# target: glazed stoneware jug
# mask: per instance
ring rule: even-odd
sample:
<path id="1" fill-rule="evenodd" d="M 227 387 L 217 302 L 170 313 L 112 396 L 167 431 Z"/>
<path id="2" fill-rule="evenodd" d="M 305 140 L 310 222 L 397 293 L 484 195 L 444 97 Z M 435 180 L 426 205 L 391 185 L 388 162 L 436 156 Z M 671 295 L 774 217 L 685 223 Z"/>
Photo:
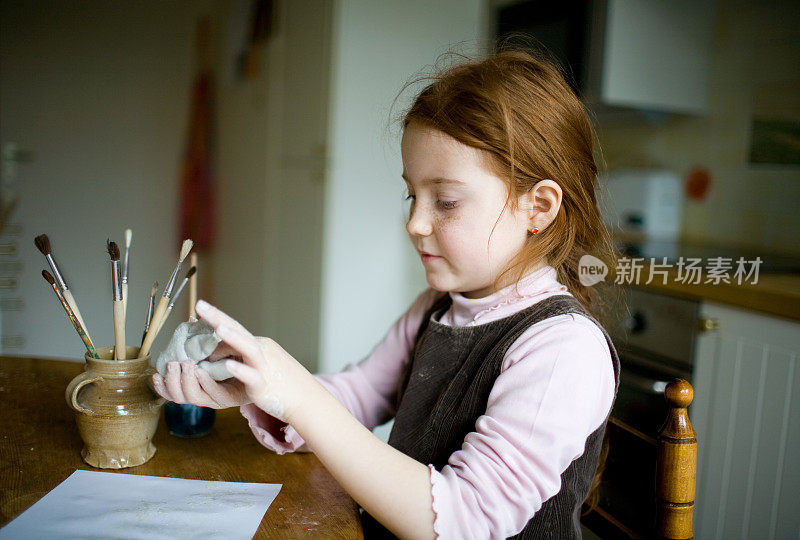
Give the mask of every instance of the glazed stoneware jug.
<path id="1" fill-rule="evenodd" d="M 158 423 L 161 407 L 165 401 L 151 390 L 148 380 L 155 371 L 150 365 L 150 354 L 138 359 L 139 347 L 126 347 L 126 360 L 113 360 L 114 347 L 102 347 L 96 349 L 99 358 L 93 358 L 87 352 L 85 371 L 72 380 L 66 390 L 66 401 L 75 412 L 78 428 L 84 444 L 81 454 L 85 462 L 94 467 L 103 468 L 123 468 L 135 466 L 145 463 L 154 455 L 156 448 L 152 441 Z"/>

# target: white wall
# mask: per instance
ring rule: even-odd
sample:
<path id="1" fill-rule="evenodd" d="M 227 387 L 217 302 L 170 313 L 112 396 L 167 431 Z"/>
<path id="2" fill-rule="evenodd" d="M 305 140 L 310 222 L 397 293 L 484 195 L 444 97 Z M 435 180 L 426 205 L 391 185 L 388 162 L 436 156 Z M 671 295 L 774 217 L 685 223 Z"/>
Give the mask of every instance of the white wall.
<path id="1" fill-rule="evenodd" d="M 218 182 L 220 188 L 219 209 L 219 242 L 214 258 L 216 303 L 256 334 L 270 336 L 312 371 L 316 370 L 318 344 L 320 280 L 321 269 L 324 161 L 328 97 L 331 1 L 318 0 L 293 0 L 276 4 L 272 36 L 256 50 L 259 73 L 246 80 L 230 78 L 225 67 L 230 63 L 225 47 L 221 47 L 218 124 L 219 155 Z M 226 33 L 240 6 L 236 1 L 220 0 L 216 3 L 218 28 L 221 44 L 227 39 Z"/>
<path id="2" fill-rule="evenodd" d="M 391 104 L 399 90 L 410 77 L 435 61 L 439 54 L 451 48 L 473 51 L 484 30 L 483 2 L 476 0 L 377 2 L 366 0 L 343 0 L 335 3 L 332 60 L 333 72 L 329 126 L 330 162 L 325 195 L 320 371 L 333 372 L 362 359 L 381 338 L 425 285 L 420 263 L 411 247 L 404 228 L 404 188 L 397 130 L 387 133 Z M 392 115 L 397 116 L 409 103 L 411 92 L 397 103 Z"/>
<path id="3" fill-rule="evenodd" d="M 201 2 L 163 2 L 156 0 L 98 2 L 90 1 L 3 1 L 0 5 L 0 136 L 3 143 L 13 141 L 34 154 L 33 161 L 19 167 L 17 187 L 20 203 L 13 221 L 22 226 L 17 236 L 3 235 L 0 241 L 17 243 L 22 266 L 19 289 L 2 291 L 3 299 L 22 298 L 24 310 L 3 313 L 3 336 L 24 334 L 26 343 L 21 347 L 4 349 L 3 353 L 81 358 L 85 349 L 39 271 L 47 265 L 33 243 L 34 235 L 49 234 L 55 254 L 97 346 L 113 343 L 109 266 L 105 243 L 107 237 L 123 243 L 125 227 L 134 229 L 128 311 L 128 343 L 140 341 L 146 302 L 153 280 L 166 281 L 180 246 L 176 231 L 177 186 L 187 118 L 192 71 L 194 26 Z M 156 350 L 186 311 L 182 305 L 155 345 Z M 12 258 L 0 255 L 3 263 Z"/>
<path id="4" fill-rule="evenodd" d="M 273 104 L 269 73 L 271 54 L 262 54 L 259 58 L 259 73 L 246 81 L 234 76 L 229 44 L 232 23 L 241 15 L 239 2 L 221 0 L 216 2 L 215 32 L 217 48 L 217 136 L 218 236 L 212 263 L 214 268 L 214 297 L 208 299 L 256 333 L 266 332 L 260 291 L 267 287 L 268 265 L 264 240 L 271 209 L 268 194 L 268 172 L 275 159 L 270 151 L 268 121 Z"/>

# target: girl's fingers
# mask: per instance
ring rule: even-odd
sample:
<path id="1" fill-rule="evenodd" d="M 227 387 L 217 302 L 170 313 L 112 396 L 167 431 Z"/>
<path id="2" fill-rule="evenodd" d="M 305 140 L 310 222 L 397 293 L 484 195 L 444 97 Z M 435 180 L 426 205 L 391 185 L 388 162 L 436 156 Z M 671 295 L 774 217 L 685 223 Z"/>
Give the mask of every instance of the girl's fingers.
<path id="1" fill-rule="evenodd" d="M 194 364 L 186 363 L 181 363 L 181 384 L 185 398 L 191 404 L 202 406 L 218 406 L 218 404 L 202 389 L 198 380 L 197 370 Z"/>
<path id="2" fill-rule="evenodd" d="M 167 372 L 166 377 L 164 377 L 165 384 L 172 401 L 176 403 L 187 403 L 181 387 L 180 364 L 177 362 L 167 362 Z"/>
<path id="3" fill-rule="evenodd" d="M 169 401 L 173 401 L 172 397 L 167 388 L 163 377 L 159 373 L 155 373 L 152 377 L 153 386 L 155 390 L 160 396 Z"/>
<path id="4" fill-rule="evenodd" d="M 257 392 L 261 390 L 264 384 L 263 378 L 258 370 L 243 363 L 232 360 L 226 361 L 226 366 L 231 374 L 238 380 L 249 387 L 249 391 L 252 393 L 253 391 Z"/>
<path id="5" fill-rule="evenodd" d="M 232 328 L 238 328 L 248 334 L 250 333 L 237 321 L 222 311 L 203 300 L 197 302 L 195 309 L 200 316 L 208 322 L 210 326 L 216 330 L 221 325 L 225 325 Z"/>
<path id="6" fill-rule="evenodd" d="M 237 327 L 230 327 L 226 324 L 222 324 L 215 329 L 218 337 L 230 345 L 234 350 L 238 351 L 243 361 L 249 365 L 255 365 L 260 357 L 260 342 L 250 334 L 245 329 Z"/>
<path id="7" fill-rule="evenodd" d="M 219 383 L 212 378 L 205 369 L 200 368 L 196 368 L 197 381 L 201 387 L 212 400 L 221 408 L 233 406 L 234 399 L 230 394 L 235 390 L 224 383 Z"/>
<path id="8" fill-rule="evenodd" d="M 229 357 L 239 357 L 240 353 L 231 347 L 230 345 L 223 341 L 218 344 L 216 349 L 206 358 L 210 361 L 214 361 Z"/>

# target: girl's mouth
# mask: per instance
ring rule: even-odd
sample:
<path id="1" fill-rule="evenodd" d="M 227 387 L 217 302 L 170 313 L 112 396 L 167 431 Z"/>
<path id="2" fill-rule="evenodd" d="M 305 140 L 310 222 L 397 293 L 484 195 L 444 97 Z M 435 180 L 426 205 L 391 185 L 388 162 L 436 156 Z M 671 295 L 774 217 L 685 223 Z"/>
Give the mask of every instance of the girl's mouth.
<path id="1" fill-rule="evenodd" d="M 429 253 L 423 251 L 419 251 L 419 253 L 423 263 L 431 262 L 438 259 L 442 259 L 441 258 L 440 256 L 433 255 Z"/>

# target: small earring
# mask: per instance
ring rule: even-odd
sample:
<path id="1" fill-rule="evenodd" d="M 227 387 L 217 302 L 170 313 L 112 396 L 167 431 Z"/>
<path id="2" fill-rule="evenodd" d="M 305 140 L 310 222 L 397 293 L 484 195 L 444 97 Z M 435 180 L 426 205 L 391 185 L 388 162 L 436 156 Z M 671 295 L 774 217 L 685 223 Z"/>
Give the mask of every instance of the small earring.
<path id="1" fill-rule="evenodd" d="M 533 235 L 537 234 L 539 231 L 540 230 L 536 227 L 533 227 L 533 229 L 531 231 Z"/>

